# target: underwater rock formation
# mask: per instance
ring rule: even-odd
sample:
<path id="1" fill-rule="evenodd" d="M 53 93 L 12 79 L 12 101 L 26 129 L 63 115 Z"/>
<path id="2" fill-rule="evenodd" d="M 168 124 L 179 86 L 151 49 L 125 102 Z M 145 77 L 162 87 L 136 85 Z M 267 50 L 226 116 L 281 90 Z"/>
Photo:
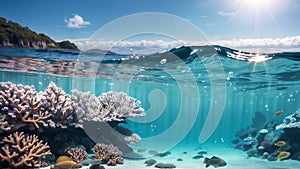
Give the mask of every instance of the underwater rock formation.
<path id="1" fill-rule="evenodd" d="M 159 163 L 155 165 L 155 168 L 164 168 L 162 169 L 169 168 L 176 168 L 176 165 L 175 165 L 171 163 Z"/>
<path id="2" fill-rule="evenodd" d="M 115 166 L 117 164 L 123 164 L 123 158 L 121 156 L 121 151 L 115 146 L 111 144 L 107 145 L 102 143 L 97 143 L 93 148 L 92 150 L 96 156 L 97 159 L 101 160 L 105 163 L 110 166 Z"/>
<path id="3" fill-rule="evenodd" d="M 254 118 L 252 120 L 252 126 L 254 129 L 261 128 L 265 125 L 266 121 L 266 119 L 263 113 L 261 112 L 256 112 Z"/>
<path id="4" fill-rule="evenodd" d="M 4 137 L 2 140 L 5 144 L 6 145 L 2 147 L 2 151 L 0 154 L 0 158 L 8 162 L 8 165 L 13 168 L 28 167 L 36 168 L 41 166 L 41 160 L 44 156 L 51 155 L 51 153 L 49 149 L 50 148 L 47 143 L 43 143 L 43 141 L 38 139 L 37 135 L 33 135 L 25 136 L 23 132 L 20 133 L 16 132 L 12 134 L 11 133 L 8 137 Z"/>

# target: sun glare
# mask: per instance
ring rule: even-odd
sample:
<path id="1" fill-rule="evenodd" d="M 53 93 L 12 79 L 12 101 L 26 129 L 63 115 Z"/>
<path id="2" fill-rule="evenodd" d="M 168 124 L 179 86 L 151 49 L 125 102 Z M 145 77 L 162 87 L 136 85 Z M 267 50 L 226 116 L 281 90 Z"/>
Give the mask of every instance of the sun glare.
<path id="1" fill-rule="evenodd" d="M 267 1 L 268 0 L 241 0 L 244 1 L 245 5 L 246 5 L 253 8 L 260 8 L 266 5 Z"/>

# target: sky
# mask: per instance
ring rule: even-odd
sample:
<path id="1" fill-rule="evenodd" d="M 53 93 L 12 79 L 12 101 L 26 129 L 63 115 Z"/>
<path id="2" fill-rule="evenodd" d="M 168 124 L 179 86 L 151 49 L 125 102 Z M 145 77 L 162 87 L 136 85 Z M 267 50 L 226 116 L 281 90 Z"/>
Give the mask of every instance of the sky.
<path id="1" fill-rule="evenodd" d="M 161 49 L 171 48 L 180 45 L 202 45 L 204 41 L 214 44 L 221 45 L 237 49 L 257 51 L 270 50 L 282 50 L 286 51 L 293 50 L 299 51 L 300 45 L 300 0 L 185 0 L 75 0 L 2 0 L 0 8 L 0 16 L 12 21 L 28 27 L 38 33 L 43 33 L 49 36 L 56 41 L 69 40 L 73 42 L 80 48 L 84 50 L 94 48 L 108 48 L 113 45 L 121 47 L 128 47 L 128 50 L 139 47 Z"/>

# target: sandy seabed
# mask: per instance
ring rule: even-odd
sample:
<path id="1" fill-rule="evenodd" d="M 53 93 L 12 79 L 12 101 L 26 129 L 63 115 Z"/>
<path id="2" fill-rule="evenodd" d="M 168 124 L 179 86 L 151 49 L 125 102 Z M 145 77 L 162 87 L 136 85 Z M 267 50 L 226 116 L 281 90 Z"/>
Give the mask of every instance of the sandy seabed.
<path id="1" fill-rule="evenodd" d="M 300 161 L 293 160 L 275 161 L 269 161 L 265 159 L 253 158 L 247 158 L 247 153 L 242 151 L 230 148 L 215 148 L 199 149 L 195 147 L 186 149 L 188 148 L 184 148 L 177 148 L 170 150 L 171 154 L 163 157 L 149 157 L 145 159 L 140 160 L 124 159 L 124 165 L 110 166 L 103 165 L 107 169 L 127 169 L 156 168 L 153 166 L 147 166 L 143 163 L 148 159 L 154 159 L 158 162 L 165 163 L 170 163 L 175 164 L 177 169 L 202 169 L 206 168 L 204 162 L 203 164 L 204 158 L 196 159 L 192 158 L 200 151 L 204 151 L 208 152 L 202 156 L 210 158 L 214 155 L 223 159 L 227 162 L 227 165 L 223 167 L 218 167 L 221 169 L 300 169 Z M 80 169 L 89 169 L 89 166 L 84 166 Z M 183 161 L 177 161 L 180 157 Z M 42 169 L 48 169 L 51 167 L 46 167 Z M 214 168 L 212 165 L 207 168 Z M 182 153 L 186 151 L 186 154 Z"/>

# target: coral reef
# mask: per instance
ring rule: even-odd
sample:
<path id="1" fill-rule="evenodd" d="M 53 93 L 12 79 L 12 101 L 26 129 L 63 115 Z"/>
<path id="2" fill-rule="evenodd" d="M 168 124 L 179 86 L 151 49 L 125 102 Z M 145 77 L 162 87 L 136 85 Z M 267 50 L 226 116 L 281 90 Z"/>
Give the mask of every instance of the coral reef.
<path id="1" fill-rule="evenodd" d="M 39 158 L 49 154 L 50 150 L 46 152 L 42 149 L 48 149 L 50 144 L 53 156 L 56 156 L 65 154 L 64 149 L 68 147 L 73 147 L 77 145 L 84 145 L 89 150 L 97 151 L 98 157 L 105 161 L 109 165 L 123 164 L 123 159 L 120 154 L 132 153 L 133 149 L 126 144 L 137 144 L 142 138 L 125 127 L 118 125 L 121 123 L 126 123 L 126 118 L 131 117 L 139 117 L 145 115 L 144 109 L 141 106 L 141 102 L 133 98 L 122 92 L 110 92 L 104 93 L 98 97 L 90 93 L 74 90 L 72 95 L 67 94 L 62 88 L 58 87 L 55 83 L 51 82 L 45 90 L 37 92 L 34 86 L 30 86 L 18 84 L 14 84 L 10 82 L 0 82 L 0 139 L 5 139 L 0 144 L 3 147 L 1 157 L 6 164 L 0 163 L 0 168 L 8 165 L 13 166 L 46 166 L 49 161 L 53 161 L 55 157 L 46 161 Z M 67 164 L 56 164 L 58 168 L 61 165 L 75 165 L 88 157 L 84 149 L 72 148 L 67 152 L 72 158 L 75 163 L 67 162 L 63 162 Z M 93 138 L 89 138 L 86 132 L 88 130 L 95 131 L 100 141 Z M 94 146 L 97 142 L 114 144 L 105 146 L 102 143 L 102 148 L 96 148 L 99 146 Z M 37 136 L 48 142 L 43 146 L 42 141 L 38 141 Z M 29 158 L 28 156 L 36 152 L 41 153 L 41 155 L 36 155 Z M 36 134 L 36 135 L 25 137 L 23 133 Z M 19 144 L 21 139 L 24 144 L 9 146 L 9 144 Z M 16 154 L 12 150 L 19 146 Z M 29 145 L 23 145 L 31 141 L 35 142 Z M 23 131 L 20 133 L 12 133 L 16 131 Z M 29 150 L 29 153 L 24 152 Z M 64 144 L 57 144 L 58 142 Z"/>
<path id="2" fill-rule="evenodd" d="M 122 92 L 109 92 L 101 94 L 98 98 L 94 95 L 88 92 L 81 92 L 76 90 L 72 90 L 73 94 L 72 100 L 77 104 L 78 108 L 76 111 L 80 119 L 90 121 L 108 122 L 115 121 L 123 121 L 129 117 L 139 117 L 145 115 L 144 109 L 140 107 L 141 102 L 133 98 Z"/>
<path id="3" fill-rule="evenodd" d="M 290 158 L 294 159 L 298 159 L 298 154 L 300 154 L 300 110 L 298 110 L 291 115 L 284 118 L 283 123 L 279 124 L 274 122 L 275 121 L 268 122 L 263 125 L 260 124 L 258 119 L 264 119 L 260 113 L 255 115 L 256 116 L 252 122 L 257 124 L 252 124 L 252 127 L 248 127 L 236 132 L 236 136 L 238 137 L 238 140 L 235 139 L 232 143 L 234 144 L 234 148 L 240 149 L 244 151 L 247 151 L 248 157 L 254 157 L 266 159 L 270 161 L 283 160 Z"/>
<path id="4" fill-rule="evenodd" d="M 97 159 L 101 160 L 105 163 L 110 166 L 113 166 L 117 164 L 123 164 L 123 158 L 121 156 L 121 151 L 115 146 L 111 144 L 107 145 L 102 143 L 97 143 L 93 148 L 92 150 L 96 156 Z"/>
<path id="5" fill-rule="evenodd" d="M 300 128 L 300 109 L 298 109 L 295 113 L 284 118 L 283 123 L 277 126 L 276 127 L 277 130 L 289 128 Z"/>
<path id="6" fill-rule="evenodd" d="M 78 163 L 79 163 L 84 160 L 87 159 L 88 154 L 87 153 L 83 148 L 70 148 L 67 152 L 67 153 L 71 158 L 74 161 Z"/>
<path id="7" fill-rule="evenodd" d="M 48 119 L 51 115 L 52 114 L 50 114 L 42 108 L 42 104 L 41 104 L 40 100 L 36 100 L 35 98 L 31 98 L 29 104 L 30 108 L 24 107 L 20 110 L 19 110 L 16 108 L 14 109 L 17 114 L 20 115 L 21 121 L 24 123 L 33 123 L 36 128 L 40 128 L 38 124 L 38 123 L 43 124 L 43 126 L 47 127 L 48 125 L 44 120 Z M 53 122 L 50 119 L 48 122 L 50 121 Z"/>
<path id="8" fill-rule="evenodd" d="M 40 167 L 41 163 L 40 159 L 47 155 L 51 155 L 48 144 L 47 143 L 43 143 L 43 141 L 38 139 L 38 137 L 34 135 L 26 136 L 25 136 L 23 132 L 20 133 L 16 132 L 14 133 L 9 135 L 8 137 L 4 137 L 2 141 L 6 144 L 2 149 L 2 153 L 0 153 L 0 158 L 8 162 L 9 166 L 13 168 L 26 167 Z"/>
<path id="9" fill-rule="evenodd" d="M 24 126 L 25 126 L 28 119 L 25 118 L 27 118 L 31 115 L 34 117 L 38 116 L 39 118 L 40 106 L 38 105 L 32 105 L 33 101 L 37 101 L 36 94 L 37 93 L 34 87 L 35 86 L 24 86 L 20 84 L 18 85 L 14 84 L 10 82 L 0 82 L 0 109 L 1 121 L 0 119 L 1 125 L 1 131 L 11 132 L 15 131 Z M 36 110 L 31 110 L 33 108 Z M 25 122 L 25 123 L 21 123 L 21 122 Z M 15 111 L 17 110 L 18 112 Z"/>
<path id="10" fill-rule="evenodd" d="M 67 128 L 68 126 L 81 127 L 81 126 L 78 122 L 77 117 L 75 111 L 76 108 L 74 103 L 72 102 L 71 97 L 71 96 L 65 93 L 62 89 L 62 88 L 57 87 L 55 83 L 51 82 L 46 90 L 43 92 L 38 93 L 39 98 L 40 97 L 43 108 L 51 114 L 51 119 L 56 123 L 50 123 L 52 128 L 53 127 Z"/>
<path id="11" fill-rule="evenodd" d="M 102 114 L 104 110 L 100 110 L 100 104 L 96 96 L 89 92 L 81 92 L 77 90 L 73 90 L 72 93 L 73 94 L 72 99 L 73 101 L 76 105 L 76 110 L 75 110 L 80 123 L 82 124 L 83 122 L 83 120 L 90 121 L 103 121 L 102 117 L 99 117 L 99 114 Z"/>
<path id="12" fill-rule="evenodd" d="M 10 82 L 0 82 L 0 114 L 1 119 L 0 121 L 2 125 L 1 129 L 7 132 L 17 131 L 18 129 L 27 125 L 35 125 L 30 130 L 39 129 L 40 127 L 39 123 L 44 127 L 51 127 L 53 128 L 58 127 L 65 128 L 68 126 L 77 126 L 78 124 L 76 115 L 75 110 L 75 105 L 71 100 L 71 96 L 67 95 L 62 89 L 57 87 L 53 82 L 50 83 L 46 91 L 37 93 L 34 86 L 26 86 L 13 84 Z"/>
<path id="13" fill-rule="evenodd" d="M 100 95 L 98 98 L 100 102 L 101 107 L 105 108 L 106 107 L 111 107 L 108 105 L 113 105 L 113 109 L 109 111 L 111 111 L 110 120 L 113 121 L 123 121 L 125 118 L 130 117 L 140 117 L 145 115 L 144 109 L 140 107 L 142 106 L 140 101 L 128 96 L 126 93 L 122 92 L 108 92 Z"/>

